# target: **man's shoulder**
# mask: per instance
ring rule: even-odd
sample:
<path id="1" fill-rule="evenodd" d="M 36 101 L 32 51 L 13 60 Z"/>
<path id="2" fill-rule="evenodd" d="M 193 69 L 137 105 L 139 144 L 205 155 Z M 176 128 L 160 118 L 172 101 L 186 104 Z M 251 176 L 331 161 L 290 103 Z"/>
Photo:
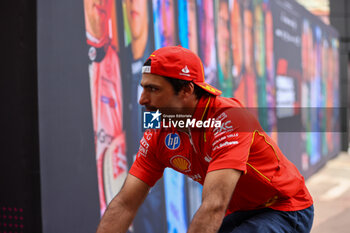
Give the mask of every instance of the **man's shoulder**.
<path id="1" fill-rule="evenodd" d="M 216 97 L 209 111 L 209 113 L 210 117 L 214 117 L 217 118 L 223 115 L 227 115 L 228 117 L 232 117 L 236 116 L 237 113 L 244 113 L 246 110 L 242 104 L 238 100 L 234 98 L 220 97 Z"/>
<path id="2" fill-rule="evenodd" d="M 259 123 L 255 115 L 252 111 L 254 109 L 245 108 L 241 102 L 234 98 L 220 97 L 216 97 L 214 103 L 210 109 L 208 117 L 213 118 L 218 121 L 221 121 L 221 125 L 231 125 L 239 131 L 244 132 L 252 132 L 257 129 L 261 129 Z"/>
<path id="3" fill-rule="evenodd" d="M 233 97 L 225 97 L 217 96 L 215 99 L 215 106 L 219 106 L 234 107 L 239 107 L 241 108 L 245 106 L 237 99 Z"/>

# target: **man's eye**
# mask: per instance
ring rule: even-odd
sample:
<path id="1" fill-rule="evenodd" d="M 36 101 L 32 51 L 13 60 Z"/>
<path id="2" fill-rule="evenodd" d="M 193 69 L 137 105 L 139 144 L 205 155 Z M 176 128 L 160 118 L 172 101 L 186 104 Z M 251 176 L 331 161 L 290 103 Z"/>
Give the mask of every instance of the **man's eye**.
<path id="1" fill-rule="evenodd" d="M 154 92 L 158 90 L 158 88 L 154 87 L 147 87 L 147 90 L 151 92 Z"/>

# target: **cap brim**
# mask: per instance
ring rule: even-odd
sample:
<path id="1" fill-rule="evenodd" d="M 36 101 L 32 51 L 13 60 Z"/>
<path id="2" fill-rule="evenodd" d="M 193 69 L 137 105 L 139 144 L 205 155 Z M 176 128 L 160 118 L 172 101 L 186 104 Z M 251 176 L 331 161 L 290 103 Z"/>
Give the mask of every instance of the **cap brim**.
<path id="1" fill-rule="evenodd" d="M 221 91 L 214 87 L 204 82 L 193 82 L 197 85 L 206 91 L 214 95 L 218 96 L 222 94 L 222 91 Z"/>

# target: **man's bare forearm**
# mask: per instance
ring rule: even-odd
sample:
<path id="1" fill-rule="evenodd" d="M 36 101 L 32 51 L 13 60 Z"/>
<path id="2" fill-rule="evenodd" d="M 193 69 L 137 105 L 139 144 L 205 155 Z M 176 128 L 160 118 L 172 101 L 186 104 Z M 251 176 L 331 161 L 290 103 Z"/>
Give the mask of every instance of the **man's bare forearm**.
<path id="1" fill-rule="evenodd" d="M 188 230 L 188 233 L 216 233 L 219 229 L 222 223 L 225 213 L 225 207 L 220 205 L 216 206 L 211 206 L 201 205 L 201 206 L 198 210 L 193 219 Z"/>
<path id="2" fill-rule="evenodd" d="M 125 233 L 133 220 L 139 207 L 142 203 L 146 197 L 149 191 L 150 187 L 144 182 L 138 178 L 134 176 L 129 174 L 126 179 L 125 183 L 119 193 L 111 202 L 102 218 L 96 233 Z"/>
<path id="3" fill-rule="evenodd" d="M 214 233 L 218 231 L 221 225 L 226 212 L 227 207 L 239 178 L 242 172 L 232 169 L 223 169 L 221 170 L 216 170 L 208 173 L 204 182 L 203 189 L 202 200 L 202 204 L 195 215 L 191 223 L 189 228 L 188 233 Z"/>
<path id="4" fill-rule="evenodd" d="M 136 213 L 137 212 L 131 210 L 116 196 L 110 204 L 107 209 L 102 218 L 96 233 L 125 233 L 129 227 Z"/>

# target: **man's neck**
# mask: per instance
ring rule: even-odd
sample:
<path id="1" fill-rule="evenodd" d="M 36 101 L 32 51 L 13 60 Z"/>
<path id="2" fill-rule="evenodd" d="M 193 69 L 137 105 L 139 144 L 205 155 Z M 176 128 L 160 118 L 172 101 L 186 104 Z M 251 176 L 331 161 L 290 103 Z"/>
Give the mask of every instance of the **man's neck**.
<path id="1" fill-rule="evenodd" d="M 187 116 L 189 116 L 184 118 L 185 119 L 180 118 L 182 120 L 186 120 L 187 118 L 191 118 L 192 119 L 197 107 L 199 100 L 194 95 L 194 99 L 190 101 L 188 101 L 188 103 L 181 113 L 177 113 L 180 115 Z M 176 129 L 182 132 L 186 132 L 185 133 L 189 134 L 189 128 L 178 128 Z"/>

